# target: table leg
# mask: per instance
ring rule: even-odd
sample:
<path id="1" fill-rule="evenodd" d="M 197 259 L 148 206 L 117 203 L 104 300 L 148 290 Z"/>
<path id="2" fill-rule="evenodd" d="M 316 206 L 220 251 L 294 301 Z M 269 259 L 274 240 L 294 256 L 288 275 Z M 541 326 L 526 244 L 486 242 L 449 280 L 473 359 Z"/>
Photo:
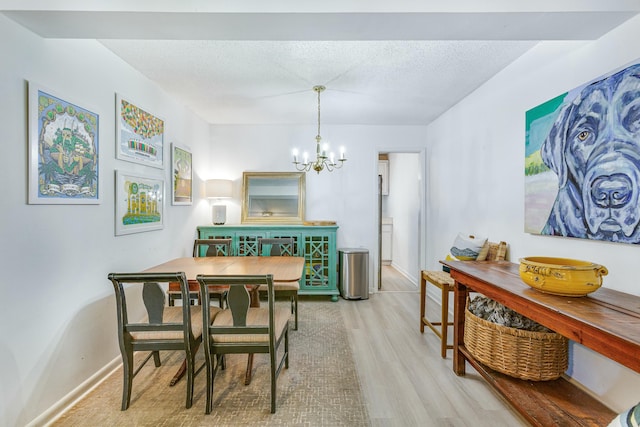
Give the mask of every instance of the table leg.
<path id="1" fill-rule="evenodd" d="M 170 386 L 174 386 L 184 375 L 186 372 L 186 367 L 187 363 L 186 358 L 184 359 L 178 370 L 170 382 Z M 192 350 L 194 355 L 196 354 L 200 344 L 199 341 Z"/>
<path id="2" fill-rule="evenodd" d="M 186 372 L 186 358 L 182 363 L 178 370 L 170 382 L 170 386 L 174 386 L 184 375 Z"/>
<path id="3" fill-rule="evenodd" d="M 468 292 L 467 287 L 461 284 L 456 280 L 454 284 L 454 322 L 453 331 L 454 335 L 453 344 L 453 370 L 457 375 L 461 376 L 465 375 L 465 368 L 466 361 L 464 356 L 459 350 L 459 346 L 464 346 L 464 327 L 465 309 Z"/>

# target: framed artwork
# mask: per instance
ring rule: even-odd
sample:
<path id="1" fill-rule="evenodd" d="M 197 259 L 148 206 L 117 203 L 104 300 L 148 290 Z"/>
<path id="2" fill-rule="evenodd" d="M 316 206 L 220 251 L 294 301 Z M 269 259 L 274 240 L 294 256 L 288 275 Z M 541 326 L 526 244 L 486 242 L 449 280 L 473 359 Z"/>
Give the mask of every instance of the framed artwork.
<path id="1" fill-rule="evenodd" d="M 115 235 L 122 235 L 161 229 L 164 225 L 164 183 L 163 179 L 130 174 L 116 170 L 116 182 L 115 195 L 116 199 L 115 206 Z"/>
<path id="2" fill-rule="evenodd" d="M 33 204 L 100 204 L 99 171 L 99 115 L 76 103 L 67 100 L 29 81 L 28 89 L 29 167 L 28 185 L 29 189 L 28 203 Z"/>
<path id="3" fill-rule="evenodd" d="M 116 158 L 158 168 L 164 168 L 164 120 L 154 115 L 116 94 L 117 116 L 116 143 Z"/>
<path id="4" fill-rule="evenodd" d="M 172 143 L 171 145 L 172 161 L 172 205 L 191 205 L 193 200 L 192 191 L 192 153 L 185 148 Z"/>
<path id="5" fill-rule="evenodd" d="M 528 111 L 526 117 L 525 205 L 525 231 L 531 233 L 636 244 L 640 242 L 640 61 L 613 71 L 558 96 Z"/>

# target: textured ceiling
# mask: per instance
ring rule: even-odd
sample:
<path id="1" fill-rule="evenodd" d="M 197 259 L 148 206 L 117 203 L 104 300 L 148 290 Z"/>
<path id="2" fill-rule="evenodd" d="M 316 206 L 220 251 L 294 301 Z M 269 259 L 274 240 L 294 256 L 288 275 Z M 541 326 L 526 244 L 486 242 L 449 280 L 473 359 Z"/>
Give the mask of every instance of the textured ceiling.
<path id="1" fill-rule="evenodd" d="M 640 1 L 609 0 L 605 3 L 593 0 L 482 1 L 451 0 L 447 2 L 381 1 L 269 2 L 141 1 L 82 2 L 66 0 L 55 6 L 43 1 L 5 1 L 0 3 L 0 12 L 43 37 L 97 39 L 109 49 L 208 122 L 216 124 L 310 124 L 317 120 L 315 85 L 322 84 L 328 87 L 322 95 L 322 123 L 329 124 L 425 125 L 430 122 L 540 41 L 593 40 L 640 12 Z"/>

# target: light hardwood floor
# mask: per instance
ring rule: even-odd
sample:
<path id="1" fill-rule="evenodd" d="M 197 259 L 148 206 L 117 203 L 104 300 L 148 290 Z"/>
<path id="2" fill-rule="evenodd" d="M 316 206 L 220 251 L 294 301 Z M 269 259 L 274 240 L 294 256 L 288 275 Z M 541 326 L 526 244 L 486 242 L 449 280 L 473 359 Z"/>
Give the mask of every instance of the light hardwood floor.
<path id="1" fill-rule="evenodd" d="M 347 301 L 340 299 L 339 303 L 344 316 L 361 384 L 373 426 L 524 426 L 529 425 L 488 387 L 484 380 L 467 364 L 467 376 L 459 377 L 452 372 L 452 350 L 448 351 L 446 360 L 440 357 L 440 341 L 428 328 L 422 335 L 419 330 L 419 289 L 391 266 L 384 266 L 383 271 L 382 291 L 371 295 L 368 300 Z M 427 308 L 432 313 L 439 313 L 439 307 L 430 299 Z"/>

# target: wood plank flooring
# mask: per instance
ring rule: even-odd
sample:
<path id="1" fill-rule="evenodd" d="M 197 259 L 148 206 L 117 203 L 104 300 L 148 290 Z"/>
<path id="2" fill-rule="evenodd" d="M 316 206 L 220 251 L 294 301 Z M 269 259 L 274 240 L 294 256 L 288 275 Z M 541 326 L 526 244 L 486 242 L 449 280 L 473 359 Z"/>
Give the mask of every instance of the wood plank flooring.
<path id="1" fill-rule="evenodd" d="M 382 291 L 371 295 L 368 300 L 339 301 L 345 320 L 363 392 L 373 426 L 472 426 L 476 427 L 523 426 L 529 425 L 501 399 L 468 364 L 466 377 L 457 377 L 452 370 L 452 351 L 448 350 L 447 359 L 440 358 L 440 341 L 429 329 L 422 335 L 419 330 L 419 288 L 390 266 L 383 266 Z M 428 301 L 428 310 L 437 313 L 439 309 L 434 301 Z"/>

